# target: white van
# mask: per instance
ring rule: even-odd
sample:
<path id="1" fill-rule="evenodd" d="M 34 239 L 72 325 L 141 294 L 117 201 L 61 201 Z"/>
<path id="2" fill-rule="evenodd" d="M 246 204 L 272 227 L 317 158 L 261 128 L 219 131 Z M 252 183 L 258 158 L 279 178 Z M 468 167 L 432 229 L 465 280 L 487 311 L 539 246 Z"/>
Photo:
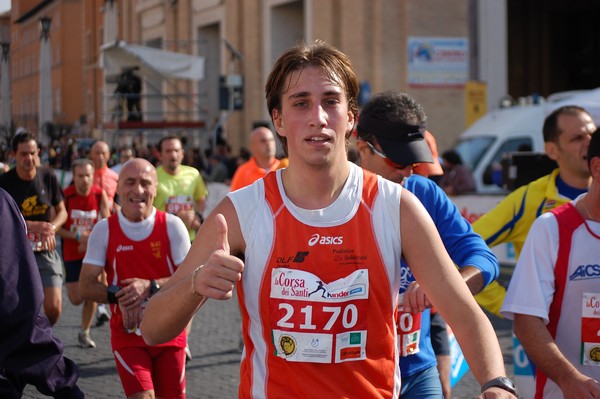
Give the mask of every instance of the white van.
<path id="1" fill-rule="evenodd" d="M 475 179 L 477 193 L 484 194 L 506 192 L 494 182 L 494 174 L 501 166 L 501 162 L 506 153 L 518 151 L 530 151 L 544 153 L 544 146 L 542 128 L 545 117 L 556 108 L 566 105 L 578 105 L 585 108 L 600 127 L 600 88 L 587 91 L 574 91 L 555 94 L 538 104 L 521 105 L 495 110 L 486 114 L 460 135 L 455 149 L 460 155 L 464 163 L 472 169 Z"/>
<path id="2" fill-rule="evenodd" d="M 476 184 L 476 192 L 452 197 L 462 215 L 471 223 L 491 209 L 503 199 L 508 192 L 494 182 L 494 172 L 500 167 L 503 157 L 509 152 L 527 150 L 539 153 L 544 153 L 542 128 L 545 117 L 556 108 L 566 105 L 578 105 L 583 107 L 590 113 L 596 124 L 600 127 L 600 88 L 595 90 L 560 93 L 550 96 L 544 103 L 510 107 L 493 111 L 483 116 L 460 136 L 455 149 L 461 156 L 464 163 L 470 166 L 473 171 Z M 511 275 L 515 262 L 514 247 L 510 244 L 504 244 L 492 248 L 501 263 L 501 280 Z"/>

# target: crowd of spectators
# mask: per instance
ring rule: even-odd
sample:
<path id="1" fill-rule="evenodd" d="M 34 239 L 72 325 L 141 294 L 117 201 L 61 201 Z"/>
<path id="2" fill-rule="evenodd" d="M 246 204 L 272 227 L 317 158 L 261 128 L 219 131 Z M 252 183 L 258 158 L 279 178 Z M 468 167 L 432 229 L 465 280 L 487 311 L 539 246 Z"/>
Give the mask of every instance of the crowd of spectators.
<path id="1" fill-rule="evenodd" d="M 250 159 L 250 151 L 243 146 L 237 154 L 233 153 L 231 145 L 225 141 L 221 141 L 215 148 L 204 148 L 197 146 L 188 145 L 184 137 L 185 154 L 183 164 L 198 169 L 205 181 L 229 184 L 234 173 L 238 166 Z M 41 144 L 40 159 L 41 163 L 56 170 L 59 178 L 71 169 L 72 162 L 76 159 L 87 158 L 91 147 L 95 140 L 91 139 L 76 139 L 67 135 L 52 141 L 50 145 Z M 109 168 L 120 163 L 119 155 L 122 148 L 133 148 L 134 156 L 144 158 L 156 166 L 160 165 L 155 144 L 140 144 L 135 141 L 131 145 L 110 148 L 112 156 L 109 162 Z M 9 146 L 5 144 L 0 144 L 0 173 L 4 173 L 14 166 L 14 160 L 11 156 Z M 69 177 L 61 179 L 63 186 L 70 183 Z"/>

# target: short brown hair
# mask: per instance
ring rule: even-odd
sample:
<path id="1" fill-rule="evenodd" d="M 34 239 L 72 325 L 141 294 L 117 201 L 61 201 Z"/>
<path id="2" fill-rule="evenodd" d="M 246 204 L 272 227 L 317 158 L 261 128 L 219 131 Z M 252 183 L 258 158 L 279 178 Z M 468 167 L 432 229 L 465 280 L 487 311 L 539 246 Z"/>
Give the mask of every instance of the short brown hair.
<path id="1" fill-rule="evenodd" d="M 265 87 L 266 99 L 269 113 L 272 119 L 274 109 L 281 111 L 281 96 L 288 88 L 284 87 L 288 76 L 292 73 L 310 66 L 318 67 L 323 70 L 328 78 L 337 83 L 344 89 L 347 98 L 349 110 L 356 116 L 358 115 L 358 105 L 359 83 L 354 69 L 350 60 L 343 52 L 321 40 L 317 40 L 309 45 L 303 42 L 289 49 L 282 54 L 275 63 L 268 77 Z M 287 138 L 277 135 L 287 155 Z"/>
<path id="2" fill-rule="evenodd" d="M 94 171 L 94 167 L 93 164 L 91 160 L 87 158 L 78 158 L 73 161 L 71 167 L 72 172 L 75 172 L 75 169 L 78 167 L 83 166 L 87 166 L 89 165 Z"/>
<path id="3" fill-rule="evenodd" d="M 160 139 L 156 147 L 159 152 L 162 152 L 162 145 L 165 141 L 174 140 L 178 140 L 182 145 L 183 147 L 183 144 L 178 136 L 172 135 L 167 135 L 169 136 L 165 136 Z"/>
<path id="4" fill-rule="evenodd" d="M 11 140 L 11 147 L 12 151 L 16 153 L 18 149 L 19 144 L 24 143 L 28 143 L 31 141 L 35 141 L 38 148 L 39 150 L 40 146 L 35 135 L 25 130 L 23 130 L 13 136 Z"/>
<path id="5" fill-rule="evenodd" d="M 558 126 L 558 119 L 560 115 L 566 115 L 577 116 L 581 113 L 590 114 L 587 110 L 582 107 L 574 105 L 566 105 L 568 106 L 563 106 L 555 110 L 546 117 L 542 128 L 543 132 L 544 142 L 557 142 L 558 138 L 562 132 Z"/>

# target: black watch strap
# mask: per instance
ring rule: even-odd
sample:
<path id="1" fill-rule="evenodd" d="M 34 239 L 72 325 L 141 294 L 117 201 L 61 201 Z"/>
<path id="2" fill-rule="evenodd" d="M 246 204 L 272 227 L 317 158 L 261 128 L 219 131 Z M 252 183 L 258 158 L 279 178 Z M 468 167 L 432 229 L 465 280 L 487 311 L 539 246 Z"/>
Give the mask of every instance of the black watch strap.
<path id="1" fill-rule="evenodd" d="M 121 288 L 115 285 L 112 285 L 107 287 L 107 300 L 109 304 L 118 304 L 118 297 L 117 299 L 116 294 L 120 289 Z"/>
<path id="2" fill-rule="evenodd" d="M 155 280 L 151 280 L 150 283 L 150 296 L 152 296 L 157 293 L 160 289 L 160 287 L 157 281 Z"/>
<path id="3" fill-rule="evenodd" d="M 516 395 L 516 385 L 512 380 L 507 377 L 497 377 L 487 382 L 482 386 L 481 391 L 482 393 L 486 390 L 490 388 L 495 387 L 503 389 L 515 395 Z"/>

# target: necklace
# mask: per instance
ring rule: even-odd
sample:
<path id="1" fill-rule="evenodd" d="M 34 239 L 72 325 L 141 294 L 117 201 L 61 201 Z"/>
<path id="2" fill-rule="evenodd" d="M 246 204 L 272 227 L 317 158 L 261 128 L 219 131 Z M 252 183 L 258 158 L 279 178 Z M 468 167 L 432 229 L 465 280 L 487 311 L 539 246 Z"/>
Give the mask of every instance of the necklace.
<path id="1" fill-rule="evenodd" d="M 581 200 L 582 206 L 590 220 L 594 220 L 594 219 L 586 205 L 585 200 L 587 197 L 587 195 Z"/>

